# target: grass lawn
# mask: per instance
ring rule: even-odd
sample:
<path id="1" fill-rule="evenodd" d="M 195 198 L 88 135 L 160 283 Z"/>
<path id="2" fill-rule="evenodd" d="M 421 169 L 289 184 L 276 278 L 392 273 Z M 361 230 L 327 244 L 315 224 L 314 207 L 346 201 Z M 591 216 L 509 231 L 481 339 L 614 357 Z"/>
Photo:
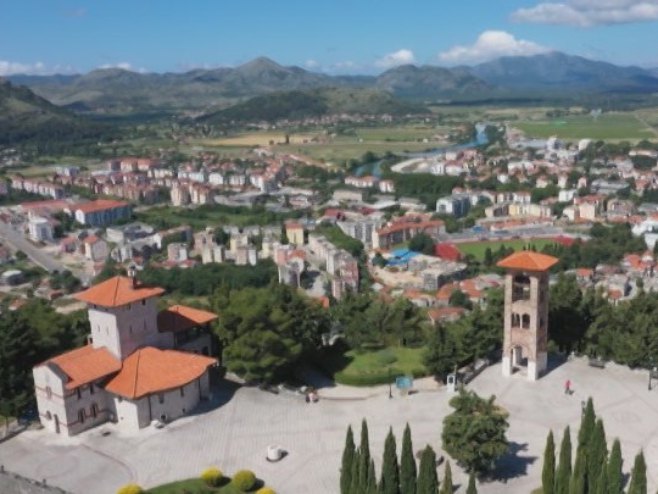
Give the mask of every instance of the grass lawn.
<path id="1" fill-rule="evenodd" d="M 588 115 L 573 115 L 551 119 L 545 118 L 534 120 L 522 120 L 513 122 L 513 126 L 518 128 L 525 132 L 529 137 L 546 138 L 553 136 L 566 139 L 577 139 L 586 138 L 606 140 L 637 140 L 655 137 L 655 132 L 632 112 L 618 113 L 604 113 L 595 119 Z"/>
<path id="2" fill-rule="evenodd" d="M 343 354 L 336 352 L 326 355 L 323 364 L 324 369 L 332 374 L 337 382 L 350 385 L 362 385 L 367 386 L 379 384 L 385 384 L 393 380 L 395 376 L 404 375 L 424 376 L 428 374 L 422 361 L 424 348 L 390 347 L 384 349 L 368 351 L 351 350 Z"/>
<path id="3" fill-rule="evenodd" d="M 238 489 L 229 483 L 228 483 L 220 487 L 209 487 L 205 482 L 200 479 L 189 479 L 185 480 L 162 485 L 145 491 L 148 494 L 244 494 Z M 249 492 L 254 492 L 258 489 L 254 489 Z"/>
<path id="4" fill-rule="evenodd" d="M 510 247 L 517 251 L 527 247 L 533 247 L 540 251 L 544 246 L 553 244 L 556 242 L 551 239 L 515 239 L 517 240 L 501 241 L 489 241 L 456 244 L 457 248 L 465 255 L 472 255 L 478 260 L 483 260 L 486 249 L 490 248 L 492 252 L 496 252 L 501 246 Z"/>

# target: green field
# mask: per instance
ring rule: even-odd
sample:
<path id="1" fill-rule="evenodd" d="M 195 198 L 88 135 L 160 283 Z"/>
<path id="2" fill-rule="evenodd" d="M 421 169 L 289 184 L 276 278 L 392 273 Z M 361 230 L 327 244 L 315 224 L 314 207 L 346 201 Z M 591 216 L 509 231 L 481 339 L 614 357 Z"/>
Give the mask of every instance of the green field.
<path id="1" fill-rule="evenodd" d="M 555 136 L 565 139 L 576 139 L 589 138 L 599 140 L 633 140 L 650 139 L 656 137 L 656 129 L 651 127 L 644 118 L 641 118 L 633 112 L 604 113 L 597 118 L 587 115 L 572 115 L 551 119 L 547 118 L 513 121 L 513 126 L 523 131 L 528 137 L 545 138 Z"/>
<path id="2" fill-rule="evenodd" d="M 478 260 L 483 260 L 487 248 L 490 248 L 492 252 L 496 252 L 501 246 L 510 247 L 517 251 L 530 247 L 533 247 L 538 250 L 541 250 L 544 246 L 553 244 L 556 242 L 551 239 L 533 239 L 529 240 L 525 239 L 515 239 L 517 240 L 501 241 L 488 241 L 456 244 L 457 248 L 465 255 L 472 255 Z"/>

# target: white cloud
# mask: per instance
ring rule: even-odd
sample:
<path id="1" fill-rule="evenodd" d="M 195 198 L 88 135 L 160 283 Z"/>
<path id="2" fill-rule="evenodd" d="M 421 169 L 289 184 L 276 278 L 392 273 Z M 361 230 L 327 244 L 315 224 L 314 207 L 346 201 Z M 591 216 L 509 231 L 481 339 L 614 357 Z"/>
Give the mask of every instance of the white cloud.
<path id="1" fill-rule="evenodd" d="M 414 54 L 411 50 L 405 49 L 401 49 L 394 52 L 387 54 L 381 58 L 375 61 L 375 66 L 382 68 L 389 68 L 401 65 L 411 64 L 415 62 L 415 58 Z"/>
<path id="2" fill-rule="evenodd" d="M 120 63 L 106 64 L 101 65 L 97 68 L 102 69 L 120 69 L 128 71 L 132 71 L 134 70 L 131 63 L 127 62 L 118 62 Z"/>
<path id="3" fill-rule="evenodd" d="M 311 70 L 315 69 L 319 69 L 321 66 L 321 64 L 317 61 L 313 59 L 308 59 L 304 64 L 304 65 L 307 69 L 311 69 Z"/>
<path id="4" fill-rule="evenodd" d="M 550 51 L 550 49 L 533 42 L 516 38 L 511 34 L 504 31 L 496 31 L 490 30 L 480 34 L 474 44 L 470 45 L 457 45 L 439 54 L 439 58 L 442 62 L 452 64 L 470 63 L 481 62 L 497 58 L 503 56 L 525 56 L 534 55 Z"/>
<path id="5" fill-rule="evenodd" d="M 567 0 L 563 2 L 546 2 L 540 3 L 533 7 L 520 9 L 514 12 L 511 17 L 514 21 L 521 22 L 569 25 L 581 27 L 589 27 L 599 25 L 621 24 L 625 23 L 644 22 L 658 20 L 658 0 Z"/>
<path id="6" fill-rule="evenodd" d="M 6 76 L 18 74 L 35 75 L 66 74 L 76 73 L 76 69 L 69 65 L 60 65 L 48 66 L 41 62 L 29 63 L 25 63 L 0 60 L 0 76 Z"/>

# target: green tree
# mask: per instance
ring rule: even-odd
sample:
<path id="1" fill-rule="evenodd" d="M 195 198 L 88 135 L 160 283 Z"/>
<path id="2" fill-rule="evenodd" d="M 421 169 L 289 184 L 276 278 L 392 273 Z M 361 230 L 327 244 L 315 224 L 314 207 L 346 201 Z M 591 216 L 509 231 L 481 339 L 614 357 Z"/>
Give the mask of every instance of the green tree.
<path id="1" fill-rule="evenodd" d="M 581 419 L 581 423 L 578 436 L 578 448 L 587 447 L 594 432 L 596 424 L 596 417 L 592 397 L 588 398 L 584 413 Z"/>
<path id="2" fill-rule="evenodd" d="M 352 470 L 352 466 L 355 461 L 356 456 L 356 452 L 352 429 L 351 426 L 348 426 L 345 445 L 342 457 L 340 476 L 340 490 L 341 494 L 350 494 L 350 488 L 352 484 L 352 480 L 351 476 Z"/>
<path id="3" fill-rule="evenodd" d="M 417 472 L 416 461 L 414 457 L 410 427 L 408 423 L 407 423 L 404 430 L 400 460 L 400 490 L 401 494 L 416 494 L 416 484 Z"/>
<path id="4" fill-rule="evenodd" d="M 454 492 L 454 488 L 452 480 L 451 467 L 448 459 L 446 462 L 443 481 L 441 484 L 441 489 L 440 494 L 451 494 Z"/>
<path id="5" fill-rule="evenodd" d="M 421 456 L 419 468 L 416 494 L 438 494 L 439 483 L 436 468 L 436 456 L 434 451 L 428 444 L 423 451 Z"/>
<path id="6" fill-rule="evenodd" d="M 416 252 L 420 252 L 427 255 L 433 255 L 435 242 L 430 236 L 424 233 L 420 233 L 411 238 L 408 245 L 409 250 Z"/>
<path id="7" fill-rule="evenodd" d="M 453 307 L 462 307 L 468 309 L 472 309 L 473 305 L 471 301 L 467 295 L 461 290 L 457 289 L 452 292 L 449 299 L 449 305 Z"/>
<path id="8" fill-rule="evenodd" d="M 455 460 L 469 472 L 474 472 L 479 475 L 489 473 L 494 469 L 496 460 L 505 454 L 508 450 L 508 442 L 505 434 L 509 426 L 507 420 L 507 414 L 494 403 L 496 397 L 492 396 L 487 400 L 483 399 L 473 392 L 462 391 L 450 400 L 450 405 L 456 410 L 444 418 L 442 435 L 443 447 Z"/>
<path id="9" fill-rule="evenodd" d="M 587 494 L 587 457 L 586 450 L 587 446 L 584 446 L 577 449 L 576 459 L 572 476 L 569 485 L 569 494 Z"/>
<path id="10" fill-rule="evenodd" d="M 647 494 L 646 464 L 642 450 L 636 456 L 631 474 L 631 478 L 628 490 L 628 494 Z"/>
<path id="11" fill-rule="evenodd" d="M 570 429 L 568 425 L 565 429 L 561 443 L 559 461 L 557 471 L 555 489 L 555 494 L 569 494 L 569 486 L 572 473 L 572 447 L 570 437 Z"/>
<path id="12" fill-rule="evenodd" d="M 624 482 L 622 470 L 623 462 L 620 443 L 618 439 L 615 438 L 607 464 L 607 494 L 622 494 Z"/>
<path id="13" fill-rule="evenodd" d="M 368 488 L 368 475 L 371 459 L 369 445 L 369 436 L 367 423 L 365 419 L 362 419 L 360 442 L 358 453 L 359 458 L 358 475 L 358 482 L 356 483 L 357 489 L 353 491 L 353 494 L 360 492 L 366 492 Z"/>
<path id="14" fill-rule="evenodd" d="M 423 362 L 429 372 L 443 380 L 452 372 L 459 362 L 459 357 L 457 353 L 457 346 L 453 336 L 453 332 L 443 325 L 438 325 L 430 337 L 423 358 Z"/>
<path id="15" fill-rule="evenodd" d="M 469 476 L 469 478 L 468 485 L 466 490 L 466 494 L 477 494 L 476 478 L 474 473 L 472 471 Z"/>
<path id="16" fill-rule="evenodd" d="M 552 431 L 549 431 L 545 447 L 542 474 L 542 494 L 553 494 L 555 489 L 555 448 L 553 435 Z"/>
<path id="17" fill-rule="evenodd" d="M 607 441 L 605 436 L 605 432 L 602 420 L 598 418 L 587 449 L 587 470 L 588 492 L 598 492 L 598 483 L 601 476 L 601 472 L 606 470 L 608 452 L 607 451 Z"/>
<path id="18" fill-rule="evenodd" d="M 400 494 L 400 475 L 396 447 L 395 437 L 391 428 L 388 433 L 385 442 L 379 491 L 380 494 Z"/>
<path id="19" fill-rule="evenodd" d="M 371 458 L 368 470 L 367 484 L 366 493 L 369 494 L 378 494 L 378 486 L 376 478 L 376 474 L 374 461 Z"/>

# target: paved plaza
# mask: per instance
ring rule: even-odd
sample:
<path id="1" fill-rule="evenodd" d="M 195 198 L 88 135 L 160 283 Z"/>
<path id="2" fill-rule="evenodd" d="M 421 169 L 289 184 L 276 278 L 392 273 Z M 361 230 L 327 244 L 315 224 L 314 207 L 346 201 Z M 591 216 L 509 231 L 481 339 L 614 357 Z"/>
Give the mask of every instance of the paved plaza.
<path id="1" fill-rule="evenodd" d="M 133 436 L 123 435 L 110 423 L 72 438 L 59 437 L 45 431 L 28 431 L 0 445 L 0 463 L 7 469 L 77 493 L 113 494 L 120 485 L 134 481 L 145 487 L 198 475 L 205 467 L 216 465 L 229 475 L 241 468 L 252 469 L 280 494 L 336 494 L 338 490 L 339 466 L 347 425 L 352 424 L 358 439 L 361 417 L 368 418 L 371 451 L 377 461 L 381 459 L 385 435 L 391 424 L 400 442 L 405 422 L 411 425 L 415 451 L 429 443 L 440 453 L 441 420 L 450 410 L 448 393 L 428 380 L 418 382 L 419 392 L 406 397 L 388 398 L 388 386 L 362 389 L 339 386 L 321 389 L 319 403 L 306 404 L 301 397 L 291 394 L 276 395 L 253 388 L 225 385 L 214 396 L 206 411 L 176 421 L 159 430 L 149 428 Z M 573 360 L 556 367 L 538 382 L 527 382 L 520 375 L 502 379 L 500 364 L 488 368 L 468 386 L 483 396 L 495 394 L 499 403 L 510 412 L 509 439 L 512 443 L 511 452 L 502 463 L 499 480 L 479 486 L 480 493 L 527 493 L 540 485 L 542 456 L 548 429 L 554 429 L 558 445 L 564 426 L 570 425 L 575 433 L 580 420 L 581 401 L 593 396 L 597 413 L 603 417 L 608 438 L 620 437 L 625 461 L 624 468 L 627 472 L 638 449 L 644 448 L 648 467 L 649 491 L 654 493 L 658 485 L 658 382 L 653 392 L 647 390 L 648 374 L 610 365 L 605 369 L 591 368 L 582 360 Z M 289 453 L 279 464 L 265 461 L 267 445 L 279 444 Z M 453 463 L 453 474 L 460 493 L 465 491 L 465 477 Z M 565 379 L 571 379 L 575 393 L 570 396 L 563 393 Z"/>

